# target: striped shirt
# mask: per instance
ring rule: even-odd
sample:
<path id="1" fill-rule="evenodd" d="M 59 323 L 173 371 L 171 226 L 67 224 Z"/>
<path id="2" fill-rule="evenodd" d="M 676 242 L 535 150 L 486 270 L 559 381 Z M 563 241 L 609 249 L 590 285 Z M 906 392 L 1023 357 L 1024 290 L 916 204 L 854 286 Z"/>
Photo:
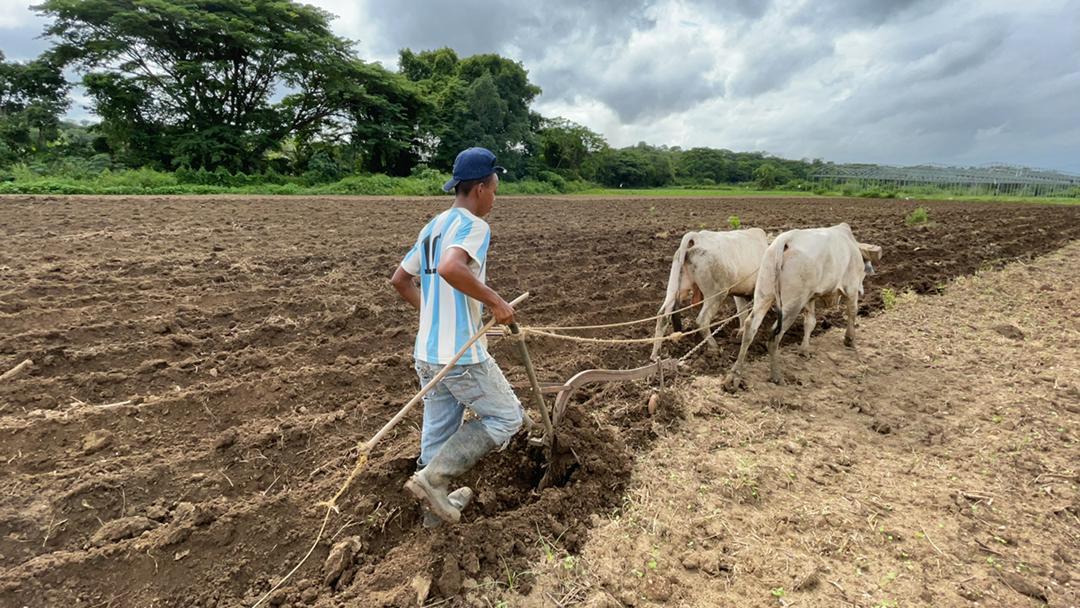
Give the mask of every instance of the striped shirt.
<path id="1" fill-rule="evenodd" d="M 417 240 L 401 262 L 402 268 L 411 275 L 420 277 L 420 323 L 414 347 L 414 359 L 435 364 L 446 364 L 482 326 L 481 318 L 482 304 L 450 286 L 436 271 L 443 252 L 452 247 L 462 248 L 469 256 L 468 267 L 482 284 L 486 280 L 486 257 L 490 242 L 490 228 L 485 221 L 463 208 L 452 207 L 433 218 L 420 232 Z M 488 358 L 486 338 L 481 338 L 469 348 L 457 364 L 472 364 L 482 362 Z"/>

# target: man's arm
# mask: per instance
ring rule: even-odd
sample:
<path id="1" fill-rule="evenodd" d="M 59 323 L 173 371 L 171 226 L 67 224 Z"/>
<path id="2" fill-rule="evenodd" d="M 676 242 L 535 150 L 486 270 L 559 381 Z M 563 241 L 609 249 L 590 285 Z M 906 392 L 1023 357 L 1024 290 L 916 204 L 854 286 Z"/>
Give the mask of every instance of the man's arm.
<path id="1" fill-rule="evenodd" d="M 490 307 L 497 321 L 502 324 L 507 325 L 513 323 L 515 311 L 512 306 L 495 292 L 477 279 L 468 267 L 469 255 L 465 250 L 459 247 L 449 247 L 442 254 L 437 270 L 438 274 L 454 288 Z"/>
<path id="2" fill-rule="evenodd" d="M 391 283 L 402 299 L 418 310 L 420 309 L 420 291 L 414 281 L 415 277 L 406 271 L 403 267 L 399 265 L 391 278 Z"/>

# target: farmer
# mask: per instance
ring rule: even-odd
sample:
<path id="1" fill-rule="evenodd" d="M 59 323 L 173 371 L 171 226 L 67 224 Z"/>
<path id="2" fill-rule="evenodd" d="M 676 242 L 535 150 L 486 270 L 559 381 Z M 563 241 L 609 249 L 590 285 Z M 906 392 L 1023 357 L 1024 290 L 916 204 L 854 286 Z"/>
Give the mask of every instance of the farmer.
<path id="1" fill-rule="evenodd" d="M 486 263 L 491 231 L 484 219 L 492 210 L 502 168 L 495 164 L 495 155 L 487 149 L 476 147 L 461 151 L 454 162 L 452 178 L 442 188 L 455 194 L 454 204 L 428 222 L 392 276 L 391 282 L 402 298 L 420 312 L 420 322 L 413 354 L 420 385 L 426 385 L 481 328 L 482 305 L 490 307 L 498 323 L 512 324 L 515 311 L 500 295 L 485 285 Z M 468 349 L 447 375 L 425 396 L 418 470 L 404 485 L 425 506 L 425 527 L 434 527 L 442 521 L 456 523 L 473 493 L 467 486 L 448 494 L 449 481 L 471 469 L 488 451 L 505 446 L 522 425 L 524 415 L 519 401 L 500 369 L 486 349 L 486 339 L 481 339 Z M 462 426 L 465 407 L 477 417 Z"/>

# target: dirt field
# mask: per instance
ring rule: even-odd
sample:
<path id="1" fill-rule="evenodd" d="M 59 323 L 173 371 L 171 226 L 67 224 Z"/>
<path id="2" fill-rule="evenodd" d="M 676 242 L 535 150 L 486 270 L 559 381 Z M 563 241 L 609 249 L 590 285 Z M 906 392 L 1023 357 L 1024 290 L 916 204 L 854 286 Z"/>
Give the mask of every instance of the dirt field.
<path id="1" fill-rule="evenodd" d="M 432 583 L 425 601 L 444 605 L 566 601 L 639 603 L 646 589 L 661 588 L 650 601 L 702 605 L 748 597 L 761 605 L 849 602 L 861 606 L 901 597 L 904 605 L 966 602 L 946 587 L 926 598 L 908 590 L 941 582 L 1004 606 L 1036 601 L 1006 594 L 1008 577 L 1020 560 L 1033 571 L 1019 576 L 1060 602 L 1058 585 L 1077 556 L 1076 412 L 1058 406 L 1077 403 L 1075 288 L 1070 265 L 1059 264 L 1044 293 L 1030 292 L 1003 336 L 1012 359 L 967 343 L 997 309 L 960 300 L 920 325 L 887 315 L 869 318 L 858 358 L 818 336 L 823 353 L 808 363 L 785 357 L 799 385 L 774 388 L 751 375 L 751 391 L 703 405 L 696 399 L 730 363 L 733 338 L 726 328 L 721 353 L 700 358 L 651 419 L 642 408 L 651 386 L 641 383 L 581 394 L 561 435 L 582 460 L 565 485 L 534 492 L 541 470 L 537 456 L 518 441 L 466 478 L 480 494 L 460 525 L 434 534 L 420 531 L 416 507 L 401 490 L 418 450 L 417 414 L 383 442 L 330 525 L 333 542 L 354 537 L 361 549 L 336 572 L 323 572 L 330 541 L 271 600 L 276 606 L 416 605 L 417 588 Z M 0 606 L 249 606 L 306 552 L 322 514 L 316 503 L 331 496 L 352 467 L 356 442 L 371 436 L 417 389 L 409 355 L 415 321 L 385 281 L 423 223 L 446 200 L 0 198 L 0 373 L 30 357 L 34 369 L 0 385 Z M 911 229 L 902 220 L 916 202 L 849 200 L 574 200 L 502 198 L 496 206 L 488 279 L 508 298 L 528 289 L 534 296 L 520 311 L 523 324 L 572 324 L 628 320 L 656 313 L 673 252 L 683 230 L 725 227 L 729 216 L 770 231 L 848 221 L 859 239 L 883 246 L 885 259 L 868 284 L 863 314 L 882 309 L 882 289 L 936 294 L 958 276 L 1053 252 L 1080 237 L 1080 207 L 927 202 L 934 225 Z M 651 502 L 666 448 L 675 451 L 664 474 L 712 479 L 697 495 L 721 527 L 690 536 L 625 526 Z M 597 346 L 535 340 L 530 347 L 544 380 L 560 381 L 581 369 L 643 365 L 649 346 Z M 991 385 L 992 371 L 1009 364 L 1054 377 L 1037 400 L 1015 384 Z M 928 514 L 921 532 L 939 548 L 930 555 L 915 537 L 909 505 L 956 509 L 942 530 Z M 1041 337 L 1041 317 L 1022 314 L 1046 300 L 1072 346 Z M 780 573 L 827 567 L 817 587 L 805 600 Z M 526 384 L 507 343 L 492 346 L 516 387 Z M 892 370 L 864 387 L 848 368 L 855 363 Z M 953 495 L 921 479 L 957 470 Z M 921 358 L 957 355 L 942 377 Z M 864 593 L 891 573 L 897 596 Z M 926 558 L 908 570 L 885 570 L 905 553 Z M 1018 359 L 1016 346 L 1046 343 L 1038 359 Z M 868 336 L 891 323 L 893 347 Z M 648 558 L 630 571 L 618 570 L 644 547 Z M 750 525 L 757 541 L 727 528 Z M 1020 458 L 1008 451 L 1032 435 Z M 682 341 L 668 352 L 684 353 L 694 342 Z M 1062 369 L 1051 352 L 1073 356 Z M 695 518 L 667 505 L 687 526 Z M 903 295 L 896 314 L 912 314 Z M 629 329 L 604 336 L 641 337 Z"/>

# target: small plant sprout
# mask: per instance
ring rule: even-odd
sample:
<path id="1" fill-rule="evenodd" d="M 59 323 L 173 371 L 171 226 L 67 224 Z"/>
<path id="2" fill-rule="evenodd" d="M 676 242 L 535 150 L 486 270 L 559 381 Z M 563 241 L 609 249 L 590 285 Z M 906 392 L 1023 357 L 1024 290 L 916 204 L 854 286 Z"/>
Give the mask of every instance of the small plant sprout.
<path id="1" fill-rule="evenodd" d="M 881 292 L 882 299 L 885 310 L 890 310 L 896 307 L 896 293 L 894 289 L 890 288 L 883 288 Z"/>
<path id="2" fill-rule="evenodd" d="M 776 598 L 781 598 L 785 597 L 786 593 L 783 587 L 778 587 L 770 590 L 771 595 Z"/>
<path id="3" fill-rule="evenodd" d="M 741 225 L 741 221 L 738 215 L 731 215 L 727 220 L 729 227 L 733 230 L 738 230 Z"/>
<path id="4" fill-rule="evenodd" d="M 929 220 L 929 215 L 928 210 L 924 207 L 920 206 L 911 212 L 906 218 L 907 225 L 912 226 L 923 224 L 926 224 Z"/>

